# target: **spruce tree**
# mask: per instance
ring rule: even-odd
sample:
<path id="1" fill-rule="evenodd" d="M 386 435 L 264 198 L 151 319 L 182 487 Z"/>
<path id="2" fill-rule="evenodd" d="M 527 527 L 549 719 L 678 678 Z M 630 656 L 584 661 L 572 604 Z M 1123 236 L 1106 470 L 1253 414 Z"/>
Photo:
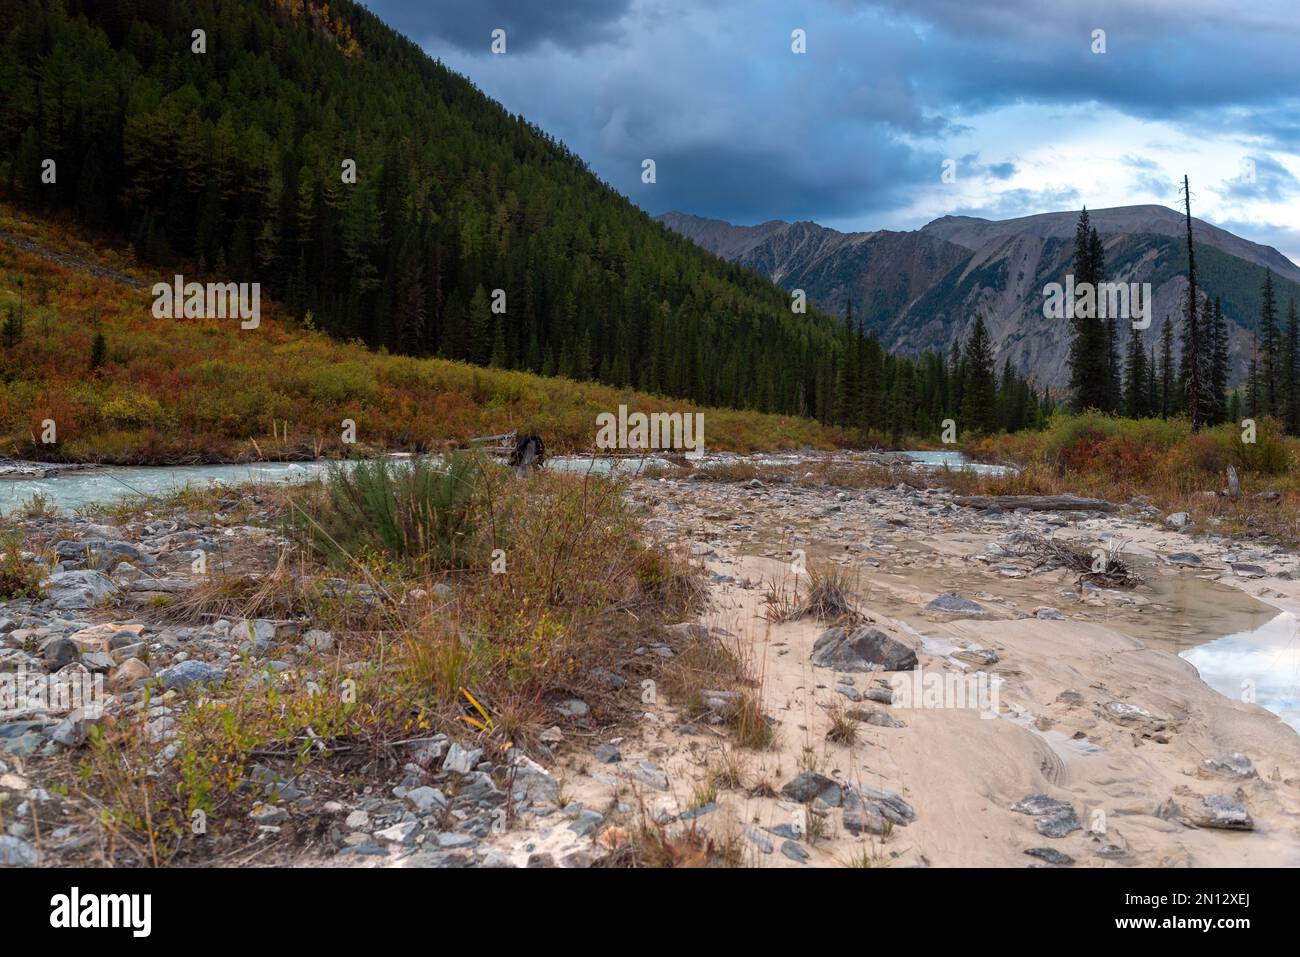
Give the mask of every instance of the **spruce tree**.
<path id="1" fill-rule="evenodd" d="M 1261 306 L 1257 330 L 1259 375 L 1258 396 L 1260 407 L 1255 414 L 1278 415 L 1281 411 L 1282 404 L 1279 345 L 1276 303 L 1271 271 L 1266 269 L 1265 276 L 1261 290 Z"/>
<path id="2" fill-rule="evenodd" d="M 2 327 L 0 327 L 0 336 L 6 349 L 13 349 L 24 339 L 24 322 L 22 314 L 14 304 L 10 303 L 7 311 L 7 315 Z"/>
<path id="3" fill-rule="evenodd" d="M 1148 352 L 1146 367 L 1147 374 L 1146 391 L 1146 409 L 1149 416 L 1156 417 L 1160 415 L 1160 396 L 1157 373 L 1157 362 L 1154 344 Z"/>
<path id="4" fill-rule="evenodd" d="M 1283 341 L 1281 374 L 1285 385 L 1285 402 L 1284 417 L 1286 429 L 1292 435 L 1300 434 L 1300 318 L 1297 314 L 1297 303 L 1293 297 L 1289 304 L 1288 316 Z"/>
<path id="5" fill-rule="evenodd" d="M 1149 414 L 1147 402 L 1148 378 L 1146 363 L 1147 355 L 1139 329 L 1130 329 L 1125 368 L 1124 414 L 1132 418 L 1143 418 Z"/>
<path id="6" fill-rule="evenodd" d="M 982 315 L 977 317 L 965 350 L 965 380 L 962 419 L 967 429 L 985 433 L 995 431 L 997 427 L 997 396 L 995 362 L 991 344 Z"/>
<path id="7" fill-rule="evenodd" d="M 1223 313 L 1221 299 L 1216 297 L 1211 315 L 1208 345 L 1211 351 L 1211 360 L 1209 374 L 1209 388 L 1212 412 L 1209 421 L 1216 424 L 1227 420 L 1227 397 L 1229 370 L 1229 345 L 1227 324 Z"/>
<path id="8" fill-rule="evenodd" d="M 1115 407 L 1109 333 L 1106 324 L 1098 319 L 1095 290 L 1100 280 L 1102 250 L 1099 236 L 1092 227 L 1085 206 L 1077 222 L 1072 268 L 1076 291 L 1086 284 L 1091 285 L 1094 291 L 1091 308 L 1082 302 L 1072 303 L 1074 317 L 1071 323 L 1072 336 L 1068 360 L 1073 407 L 1078 411 L 1089 409 L 1107 410 Z"/>
<path id="9" fill-rule="evenodd" d="M 1160 417 L 1167 419 L 1178 411 L 1180 406 L 1176 389 L 1176 377 L 1173 354 L 1173 321 L 1166 315 L 1160 338 L 1160 360 L 1159 365 L 1160 387 L 1160 405 L 1158 410 Z"/>
<path id="10" fill-rule="evenodd" d="M 1181 376 L 1186 409 L 1189 414 L 1193 433 L 1199 430 L 1205 421 L 1205 385 L 1203 377 L 1203 336 L 1201 327 L 1198 280 L 1194 252 L 1192 226 L 1190 212 L 1190 193 L 1189 178 L 1185 175 L 1184 186 L 1186 237 L 1188 264 L 1188 284 L 1184 309 Z"/>
<path id="11" fill-rule="evenodd" d="M 101 368 L 106 360 L 107 347 L 106 340 L 101 330 L 97 331 L 92 342 L 92 346 L 89 359 L 90 363 L 90 369 L 93 371 Z"/>

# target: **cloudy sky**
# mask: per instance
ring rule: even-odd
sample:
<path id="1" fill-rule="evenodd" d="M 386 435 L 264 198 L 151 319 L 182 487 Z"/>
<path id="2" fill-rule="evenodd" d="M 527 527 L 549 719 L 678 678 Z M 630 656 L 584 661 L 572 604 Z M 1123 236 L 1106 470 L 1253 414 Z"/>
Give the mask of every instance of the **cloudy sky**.
<path id="1" fill-rule="evenodd" d="M 947 213 L 1003 218 L 1055 210 L 1151 203 L 1178 206 L 1181 175 L 1191 175 L 1194 214 L 1300 260 L 1300 21 L 1293 0 L 1089 0 L 878 0 L 364 0 L 376 14 L 505 105 L 560 138 L 587 160 L 595 172 L 653 215 L 674 209 L 748 225 L 770 219 L 807 219 L 840 229 L 912 229 Z M 641 183 L 642 160 L 656 161 L 657 183 Z M 506 30 L 506 53 L 492 53 L 492 31 Z M 792 52 L 794 30 L 804 30 L 806 53 Z"/>

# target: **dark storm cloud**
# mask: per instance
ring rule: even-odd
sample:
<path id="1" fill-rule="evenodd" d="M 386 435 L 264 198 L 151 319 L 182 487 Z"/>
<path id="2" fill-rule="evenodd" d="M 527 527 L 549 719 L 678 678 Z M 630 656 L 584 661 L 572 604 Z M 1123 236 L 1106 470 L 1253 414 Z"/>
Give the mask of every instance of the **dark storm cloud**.
<path id="1" fill-rule="evenodd" d="M 1300 22 L 1289 0 L 1235 4 L 1214 0 L 1144 0 L 1100 0 L 1086 4 L 1057 4 L 1036 0 L 1002 0 L 988 4 L 951 0 L 875 0 L 858 4 L 864 8 L 890 10 L 900 22 L 913 23 L 925 32 L 932 56 L 917 77 L 918 87 L 939 102 L 961 104 L 964 109 L 988 109 L 1016 102 L 1071 103 L 1093 100 L 1138 116 L 1200 122 L 1222 133 L 1222 118 L 1197 115 L 1207 108 L 1235 107 L 1238 115 L 1227 122 L 1244 130 L 1268 129 L 1279 143 L 1300 144 L 1296 92 L 1300 87 Z M 1093 30 L 1104 30 L 1105 53 L 1093 53 Z"/>
<path id="2" fill-rule="evenodd" d="M 533 49 L 547 41 L 562 49 L 579 49 L 611 39 L 618 34 L 617 22 L 627 11 L 631 0 L 365 0 L 367 6 L 383 20 L 419 43 L 433 35 L 467 51 L 488 51 L 493 29 L 506 29 L 507 50 L 522 52 Z"/>
<path id="3" fill-rule="evenodd" d="M 746 148 L 711 145 L 669 151 L 656 157 L 657 181 L 653 186 L 640 183 L 639 167 L 613 184 L 653 215 L 677 209 L 741 224 L 752 224 L 772 219 L 823 221 L 850 212 L 867 215 L 876 214 L 905 202 L 914 182 L 922 176 L 936 180 L 937 160 L 923 171 L 911 168 L 916 159 L 903 150 L 881 151 L 870 164 L 845 163 L 819 171 L 796 156 L 778 152 L 754 152 Z"/>
<path id="4" fill-rule="evenodd" d="M 1242 152 L 1282 160 L 1258 169 L 1254 194 L 1225 182 L 1223 197 L 1262 223 L 1279 216 L 1253 205 L 1292 197 L 1297 184 L 1287 171 L 1300 147 L 1300 22 L 1281 0 L 1233 4 L 1211 0 L 1095 0 L 1087 4 L 1024 0 L 713 0 L 531 0 L 371 0 L 376 13 L 498 100 L 569 144 L 599 175 L 653 214 L 673 209 L 745 223 L 778 218 L 828 220 L 847 228 L 918 225 L 943 195 L 983 216 L 1015 216 L 1079 206 L 1080 192 L 1060 174 L 1047 173 L 1037 147 L 1070 142 L 1072 122 L 1128 117 L 1161 122 L 1164 145 L 1108 139 L 1104 120 L 1072 148 L 1130 168 L 1133 177 L 1116 177 L 1115 204 L 1146 193 L 1163 197 L 1184 167 L 1162 165 L 1194 152 L 1195 143 L 1238 142 Z M 959 180 L 976 194 L 939 188 L 941 165 L 957 156 Z M 490 32 L 499 25 L 508 31 L 508 56 L 489 54 Z M 639 182 L 642 159 L 655 158 L 659 180 L 652 188 Z M 793 54 L 790 33 L 806 30 L 807 53 Z M 1106 53 L 1091 53 L 1093 29 L 1106 30 Z"/>

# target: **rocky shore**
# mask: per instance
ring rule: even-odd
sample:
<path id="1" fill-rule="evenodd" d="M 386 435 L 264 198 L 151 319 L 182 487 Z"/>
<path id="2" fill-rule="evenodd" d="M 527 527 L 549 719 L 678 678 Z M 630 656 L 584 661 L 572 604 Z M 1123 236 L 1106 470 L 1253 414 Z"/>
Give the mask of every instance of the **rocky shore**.
<path id="1" fill-rule="evenodd" d="M 1231 589 L 1279 611 L 1300 612 L 1299 562 L 1275 545 L 1185 534 L 1183 520 L 1134 501 L 1112 512 L 1020 510 L 960 505 L 952 493 L 914 483 L 867 489 L 794 481 L 723 482 L 696 475 L 637 479 L 629 488 L 657 539 L 690 551 L 710 583 L 709 610 L 699 621 L 684 621 L 635 653 L 665 662 L 715 642 L 744 662 L 772 735 L 767 748 L 740 747 L 725 730 L 736 692 L 707 690 L 690 708 L 648 684 L 615 690 L 640 698 L 637 719 L 618 729 L 595 724 L 581 697 L 550 703 L 551 717 L 534 746 L 489 754 L 467 734 L 414 734 L 355 781 L 313 764 L 297 774 L 272 761 L 255 767 L 243 786 L 252 806 L 246 843 L 215 847 L 210 862 L 372 866 L 589 866 L 615 863 L 638 831 L 708 833 L 734 863 L 756 866 L 1300 866 L 1300 736 L 1264 707 L 1211 690 L 1177 649 L 1195 640 L 1196 622 L 1168 600 L 1171 587 Z M 228 492 L 208 515 L 176 510 L 130 517 L 10 517 L 29 553 L 56 556 L 41 600 L 13 599 L 0 607 L 0 673 L 100 685 L 104 715 L 141 713 L 159 764 L 174 760 L 177 729 L 195 700 L 222 683 L 271 688 L 282 674 L 347 675 L 370 666 L 355 645 L 308 619 L 223 617 L 175 626 L 158 613 L 225 568 L 272 570 L 287 543 L 255 491 Z M 57 785 L 49 770 L 84 750 L 101 714 L 31 697 L 9 703 L 0 722 L 0 862 L 19 865 L 102 860 L 103 838 L 75 793 Z M 1115 547 L 1137 564 L 1146 583 L 1133 589 L 1098 587 L 1065 568 L 1042 566 L 1024 546 L 1035 537 L 1074 542 L 1081 551 Z M 772 614 L 783 600 L 796 600 L 812 569 L 842 569 L 856 615 L 838 622 Z M 365 603 L 379 598 L 340 579 L 338 589 Z"/>

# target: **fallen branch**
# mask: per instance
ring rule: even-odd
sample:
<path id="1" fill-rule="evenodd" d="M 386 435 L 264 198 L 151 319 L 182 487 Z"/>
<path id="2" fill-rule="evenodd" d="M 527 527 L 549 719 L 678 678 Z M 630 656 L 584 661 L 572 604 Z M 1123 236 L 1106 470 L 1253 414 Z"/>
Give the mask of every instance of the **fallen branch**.
<path id="1" fill-rule="evenodd" d="M 955 503 L 962 506 L 978 508 L 988 508 L 996 506 L 1006 510 L 1023 508 L 1035 511 L 1113 511 L 1116 506 L 1108 501 L 1066 494 L 1049 496 L 1029 495 L 1005 495 L 991 496 L 983 495 L 959 496 L 954 499 Z"/>

